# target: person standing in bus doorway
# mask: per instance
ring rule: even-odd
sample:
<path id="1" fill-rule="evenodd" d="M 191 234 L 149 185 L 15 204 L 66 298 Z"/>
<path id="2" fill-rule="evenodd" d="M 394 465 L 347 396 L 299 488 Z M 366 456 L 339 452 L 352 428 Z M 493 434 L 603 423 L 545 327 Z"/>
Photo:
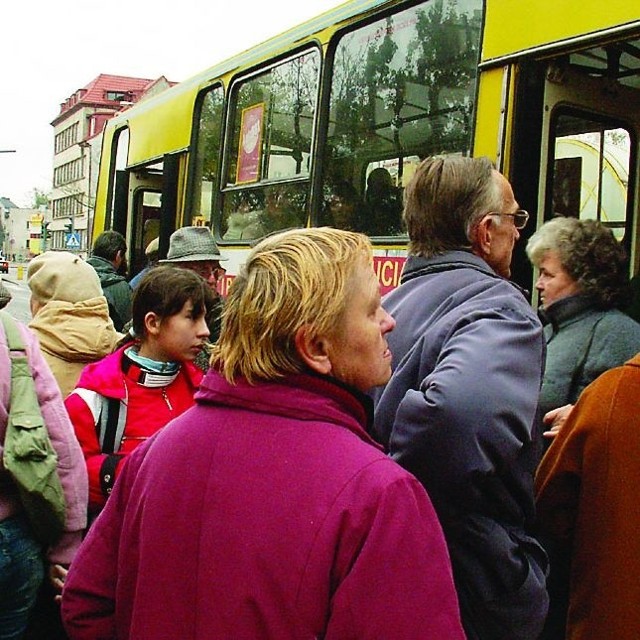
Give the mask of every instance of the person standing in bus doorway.
<path id="1" fill-rule="evenodd" d="M 96 271 L 100 280 L 103 293 L 107 300 L 109 308 L 109 314 L 112 319 L 115 329 L 120 332 L 131 319 L 132 289 L 126 280 L 127 262 L 126 257 L 127 247 L 125 238 L 118 231 L 108 230 L 100 234 L 95 240 L 92 251 L 92 255 L 87 261 Z"/>
<path id="2" fill-rule="evenodd" d="M 469 640 L 535 640 L 542 629 L 549 604 L 545 584 L 548 563 L 545 552 L 531 533 L 534 523 L 533 478 L 543 446 L 536 409 L 543 371 L 544 342 L 541 323 L 522 292 L 508 280 L 513 247 L 529 215 L 520 209 L 509 183 L 486 158 L 431 157 L 422 162 L 407 189 L 404 214 L 410 240 L 408 258 L 399 288 L 387 295 L 382 305 L 397 320 L 397 328 L 388 341 L 394 357 L 394 371 L 387 385 L 375 390 L 374 435 L 388 447 L 391 456 L 420 479 L 431 496 L 448 541 L 465 630 Z"/>
<path id="3" fill-rule="evenodd" d="M 116 638 L 202 640 L 217 638 L 280 640 L 285 638 L 454 640 L 464 639 L 445 541 L 428 496 L 415 478 L 389 459 L 365 431 L 372 413 L 366 390 L 389 379 L 392 361 L 386 339 L 396 323 L 381 307 L 378 281 L 372 268 L 372 247 L 365 235 L 327 228 L 284 232 L 264 239 L 252 251 L 229 291 L 221 337 L 214 349 L 213 364 L 202 383 L 194 407 L 131 455 L 103 513 L 90 531 L 66 582 L 61 611 L 72 640 Z"/>
<path id="4" fill-rule="evenodd" d="M 147 262 L 144 268 L 132 278 L 129 282 L 131 289 L 134 290 L 147 272 L 157 264 L 159 257 L 159 238 L 157 237 L 148 243 L 145 249 L 145 255 Z"/>
<path id="5" fill-rule="evenodd" d="M 220 334 L 223 301 L 217 287 L 220 280 L 226 272 L 220 262 L 227 260 L 221 254 L 209 228 L 202 226 L 189 226 L 178 229 L 171 235 L 168 253 L 165 259 L 159 260 L 159 264 L 171 265 L 175 267 L 188 269 L 200 275 L 208 284 L 214 297 L 214 301 L 206 319 L 210 334 L 209 339 L 209 345 L 216 343 Z M 209 365 L 209 349 L 205 348 L 195 361 L 196 365 L 206 372 Z"/>

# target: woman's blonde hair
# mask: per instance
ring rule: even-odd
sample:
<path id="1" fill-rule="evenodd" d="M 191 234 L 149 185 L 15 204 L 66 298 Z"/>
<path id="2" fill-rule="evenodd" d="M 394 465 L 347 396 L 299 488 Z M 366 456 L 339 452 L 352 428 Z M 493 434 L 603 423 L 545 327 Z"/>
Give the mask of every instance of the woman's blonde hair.
<path id="1" fill-rule="evenodd" d="M 312 336 L 331 335 L 338 327 L 347 302 L 352 278 L 357 266 L 372 261 L 372 248 L 367 237 L 359 233 L 327 228 L 289 230 L 265 238 L 250 253 L 247 260 L 232 283 L 223 314 L 222 329 L 218 343 L 213 347 L 212 364 L 232 383 L 236 376 L 242 376 L 250 383 L 258 379 L 269 380 L 304 370 L 304 365 L 295 347 L 295 337 L 299 327 L 308 326 Z"/>

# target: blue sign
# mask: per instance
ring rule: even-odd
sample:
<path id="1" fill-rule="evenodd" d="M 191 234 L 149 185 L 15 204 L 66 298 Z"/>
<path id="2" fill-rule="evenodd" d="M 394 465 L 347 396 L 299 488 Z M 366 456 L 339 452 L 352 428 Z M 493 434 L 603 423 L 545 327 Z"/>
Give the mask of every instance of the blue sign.
<path id="1" fill-rule="evenodd" d="M 66 233 L 66 248 L 71 249 L 80 249 L 80 238 L 78 233 L 74 232 L 72 233 Z"/>

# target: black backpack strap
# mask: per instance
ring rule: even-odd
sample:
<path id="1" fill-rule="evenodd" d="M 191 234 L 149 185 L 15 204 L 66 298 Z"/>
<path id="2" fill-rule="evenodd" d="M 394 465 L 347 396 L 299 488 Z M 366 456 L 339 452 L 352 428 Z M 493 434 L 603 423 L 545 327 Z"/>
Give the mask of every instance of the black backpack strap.
<path id="1" fill-rule="evenodd" d="M 115 480 L 115 474 L 116 468 L 123 457 L 123 455 L 114 454 L 106 456 L 102 464 L 100 470 L 100 485 L 103 496 L 107 496 L 111 493 Z"/>
<path id="2" fill-rule="evenodd" d="M 102 407 L 99 420 L 97 425 L 98 429 L 98 436 L 102 453 L 111 454 L 115 453 L 119 450 L 121 441 L 124 433 L 124 429 L 126 418 L 126 411 L 121 411 L 121 401 L 116 398 L 112 398 L 102 397 Z"/>
<path id="3" fill-rule="evenodd" d="M 103 495 L 108 496 L 111 492 L 115 479 L 116 468 L 123 456 L 118 454 L 124 433 L 127 412 L 125 403 L 115 398 L 107 398 L 103 396 L 101 412 L 96 427 L 102 453 L 107 454 L 100 468 L 100 485 Z"/>

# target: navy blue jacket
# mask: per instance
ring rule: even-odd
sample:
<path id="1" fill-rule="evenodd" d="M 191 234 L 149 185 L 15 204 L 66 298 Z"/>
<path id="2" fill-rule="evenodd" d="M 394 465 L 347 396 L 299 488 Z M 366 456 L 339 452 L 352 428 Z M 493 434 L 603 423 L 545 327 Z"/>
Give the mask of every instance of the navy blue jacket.
<path id="1" fill-rule="evenodd" d="M 542 628 L 548 604 L 545 582 L 547 563 L 545 553 L 530 533 L 534 518 L 533 477 L 542 450 L 536 410 L 543 370 L 544 344 L 541 322 L 519 289 L 495 273 L 479 256 L 457 250 L 431 259 L 409 257 L 400 287 L 386 296 L 383 305 L 398 323 L 388 339 L 393 356 L 393 374 L 388 384 L 374 392 L 375 412 L 374 435 L 387 446 L 392 457 L 419 478 L 432 498 L 448 543 L 466 631 L 469 639 L 503 640 L 534 640 Z"/>

